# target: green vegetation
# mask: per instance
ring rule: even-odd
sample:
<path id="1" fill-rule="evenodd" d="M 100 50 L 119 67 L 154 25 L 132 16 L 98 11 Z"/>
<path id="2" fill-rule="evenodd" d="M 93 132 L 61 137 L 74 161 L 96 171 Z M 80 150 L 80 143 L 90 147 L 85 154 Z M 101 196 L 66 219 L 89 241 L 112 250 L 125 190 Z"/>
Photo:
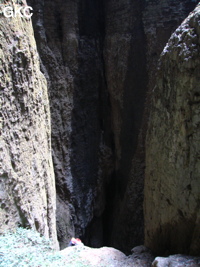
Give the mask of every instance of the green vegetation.
<path id="1" fill-rule="evenodd" d="M 5 234 L 0 236 L 0 267 L 35 267 L 56 267 L 71 266 L 75 267 L 86 266 L 91 266 L 84 262 L 80 261 L 77 250 L 71 255 L 67 257 L 67 258 L 59 254 L 59 251 L 53 251 L 50 241 L 42 237 L 41 237 L 39 233 L 29 229 L 18 228 L 15 232 L 9 232 Z"/>
<path id="2" fill-rule="evenodd" d="M 37 267 L 42 266 L 62 266 L 60 265 L 56 265 L 57 262 L 61 260 L 61 256 L 57 255 L 53 250 L 51 246 L 50 241 L 40 236 L 40 234 L 32 230 L 22 229 L 24 228 L 19 228 L 14 232 L 9 232 L 5 234 L 0 236 L 0 267 L 14 266 L 12 267 L 23 266 Z"/>

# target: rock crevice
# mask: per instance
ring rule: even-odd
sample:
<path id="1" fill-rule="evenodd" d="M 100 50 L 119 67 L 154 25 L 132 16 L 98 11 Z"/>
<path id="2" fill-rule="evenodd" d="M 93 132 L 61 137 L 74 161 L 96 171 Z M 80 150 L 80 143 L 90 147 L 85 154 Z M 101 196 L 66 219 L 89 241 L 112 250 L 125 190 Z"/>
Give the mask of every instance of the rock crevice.
<path id="1" fill-rule="evenodd" d="M 32 18 L 34 37 L 30 21 L 21 18 L 5 19 L 1 13 L 0 29 L 1 91 L 1 116 L 0 129 L 2 134 L 1 141 L 1 208 L 0 213 L 2 225 L 18 224 L 35 228 L 40 232 L 55 239 L 55 197 L 57 202 L 56 220 L 58 237 L 61 248 L 65 248 L 72 236 L 80 236 L 86 245 L 97 247 L 104 245 L 114 246 L 126 253 L 130 253 L 131 248 L 144 243 L 144 230 L 146 243 L 155 253 L 169 251 L 180 253 L 197 253 L 199 229 L 198 165 L 199 89 L 199 22 L 198 7 L 173 35 L 166 46 L 167 41 L 172 33 L 195 6 L 197 1 L 183 0 L 142 1 L 114 0 L 105 1 L 95 0 L 26 0 L 34 11 Z M 163 48 L 157 82 L 156 75 L 159 56 Z M 12 208 L 8 212 L 8 203 Z"/>

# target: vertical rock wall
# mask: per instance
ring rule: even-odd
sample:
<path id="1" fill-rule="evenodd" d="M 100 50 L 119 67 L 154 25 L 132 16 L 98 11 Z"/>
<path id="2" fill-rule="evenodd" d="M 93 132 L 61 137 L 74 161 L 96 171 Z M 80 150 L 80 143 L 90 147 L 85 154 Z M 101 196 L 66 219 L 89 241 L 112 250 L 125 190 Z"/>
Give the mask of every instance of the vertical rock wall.
<path id="1" fill-rule="evenodd" d="M 111 245 L 128 252 L 133 246 L 143 243 L 143 196 L 145 161 L 145 146 L 146 124 L 149 111 L 149 98 L 145 102 L 147 91 L 151 91 L 155 83 L 155 74 L 158 57 L 171 34 L 192 9 L 197 2 L 188 0 L 182 1 L 165 0 L 161 1 L 151 0 L 147 1 L 111 0 L 107 1 L 93 0 L 76 1 L 66 0 L 57 0 L 53 2 L 49 0 L 37 1 L 29 0 L 28 2 L 34 9 L 33 22 L 36 40 L 41 60 L 41 68 L 48 82 L 51 112 L 53 161 L 56 179 L 57 195 L 57 227 L 59 240 L 62 248 L 66 246 L 70 237 L 74 235 L 83 236 L 86 244 L 97 246 L 104 244 Z"/>
<path id="2" fill-rule="evenodd" d="M 173 32 L 181 23 L 187 16 L 195 7 L 199 0 L 186 0 L 182 1 L 164 0 L 160 1 L 152 0 L 146 0 L 145 3 L 145 8 L 143 14 L 143 21 L 145 34 L 147 42 L 147 67 L 149 79 L 148 87 L 151 91 L 155 84 L 155 77 L 156 77 L 155 73 L 157 70 L 158 60 L 163 49 L 169 38 Z"/>
<path id="3" fill-rule="evenodd" d="M 111 245 L 128 252 L 133 246 L 143 243 L 143 195 L 145 160 L 145 146 L 146 122 L 148 115 L 148 100 L 146 104 L 146 112 L 143 116 L 146 94 L 147 90 L 153 87 L 155 80 L 155 72 L 159 55 L 171 34 L 196 3 L 187 0 L 183 1 L 137 1 L 119 0 L 101 1 L 97 0 L 71 1 L 50 0 L 40 1 L 28 0 L 29 4 L 34 8 L 33 22 L 37 44 L 41 59 L 42 70 L 48 82 L 51 110 L 53 159 L 56 178 L 57 196 L 57 229 L 61 247 L 65 247 L 70 237 L 75 234 L 83 237 L 86 244 L 97 246 L 104 244 Z"/>
<path id="4" fill-rule="evenodd" d="M 135 244 L 142 243 L 143 235 L 142 229 L 143 218 L 142 203 L 144 156 L 142 151 L 137 151 L 139 131 L 141 126 L 145 99 L 145 94 L 147 87 L 146 56 L 146 42 L 142 19 L 142 14 L 144 7 L 144 1 L 117 1 L 113 0 L 106 3 L 106 19 L 106 30 L 104 52 L 107 87 L 110 94 L 111 104 L 111 114 L 112 128 L 114 139 L 115 170 L 109 194 L 113 197 L 107 199 L 112 203 L 106 209 L 105 216 L 109 223 L 105 227 L 107 238 L 106 243 L 121 249 L 124 251 Z M 135 164 L 137 166 L 130 182 L 131 186 L 127 188 L 132 167 L 132 162 L 137 153 L 137 158 Z"/>
<path id="5" fill-rule="evenodd" d="M 110 94 L 111 104 L 111 118 L 115 149 L 114 153 L 115 157 L 115 167 L 114 178 L 111 183 L 109 192 L 113 199 L 107 198 L 111 203 L 107 208 L 105 215 L 110 223 L 107 227 L 108 244 L 118 248 L 128 253 L 132 247 L 143 243 L 143 196 L 145 164 L 145 140 L 147 124 L 150 108 L 149 103 L 149 99 L 152 89 L 155 84 L 155 75 L 159 56 L 167 41 L 171 34 L 194 7 L 196 3 L 188 0 L 184 1 L 173 1 L 169 0 L 157 1 L 153 0 L 145 1 L 121 1 L 111 0 L 107 2 L 105 12 L 106 30 L 104 51 L 105 57 L 105 65 L 107 86 Z"/>
<path id="6" fill-rule="evenodd" d="M 71 236 L 76 235 L 84 238 L 84 242 L 92 246 L 112 245 L 128 253 L 133 246 L 143 243 L 143 196 L 145 164 L 145 142 L 148 114 L 152 109 L 147 139 L 145 198 L 145 241 L 154 251 L 164 253 L 166 249 L 172 252 L 197 253 L 199 247 L 198 188 L 198 92 L 199 68 L 198 61 L 199 49 L 198 10 L 176 31 L 162 55 L 160 71 L 156 88 L 153 92 L 158 58 L 171 33 L 194 7 L 197 1 L 150 0 L 146 1 L 112 0 L 107 1 L 93 0 L 73 1 L 27 0 L 34 10 L 33 21 L 36 40 L 40 57 L 40 67 L 30 20 L 20 18 L 6 19 L 1 13 L 0 22 L 1 97 L 0 182 L 0 216 L 1 230 L 14 227 L 18 225 L 35 228 L 41 233 L 54 239 L 56 245 L 54 175 L 51 158 L 53 157 L 57 194 L 57 231 L 61 248 L 66 247 Z M 154 98 L 152 107 L 149 101 L 152 94 Z M 184 230 L 185 236 L 181 237 Z"/>
<path id="7" fill-rule="evenodd" d="M 110 146 L 111 141 L 109 121 L 109 103 L 108 94 L 105 88 L 105 83 L 103 65 L 103 54 L 102 49 L 104 33 L 103 16 L 103 7 L 102 2 L 97 0 L 71 1 L 30 1 L 29 3 L 35 10 L 33 21 L 38 49 L 40 54 L 43 71 L 47 79 L 50 99 L 52 130 L 52 140 L 53 158 L 57 191 L 57 227 L 59 240 L 62 248 L 67 246 L 70 237 L 76 235 L 81 237 L 86 233 L 84 241 L 92 245 L 98 244 L 102 245 L 102 226 L 101 216 L 105 206 L 104 187 L 105 179 L 109 179 L 111 170 L 112 152 Z"/>
<path id="8" fill-rule="evenodd" d="M 153 99 L 146 143 L 146 162 L 145 195 L 144 213 L 145 215 L 145 244 L 155 252 L 160 254 L 169 253 L 187 253 L 199 255 L 200 243 L 200 218 L 199 209 L 200 193 L 199 170 L 200 166 L 199 157 L 199 125 L 200 111 L 199 104 L 200 88 L 199 84 L 200 78 L 200 7 L 199 5 L 173 34 L 164 49 L 161 56 L 158 76 L 155 89 L 152 94 Z"/>
<path id="9" fill-rule="evenodd" d="M 14 18 L 6 18 L 1 12 L 0 17 L 0 135 L 0 231 L 16 228 L 17 226 L 28 227 L 35 229 L 47 237 L 52 237 L 56 246 L 57 242 L 55 219 L 55 184 L 51 153 L 51 137 L 50 114 L 46 80 L 40 70 L 39 61 L 31 21 L 28 19 L 18 17 Z M 14 6 L 10 2 L 9 6 Z M 3 4 L 0 8 L 2 12 Z"/>

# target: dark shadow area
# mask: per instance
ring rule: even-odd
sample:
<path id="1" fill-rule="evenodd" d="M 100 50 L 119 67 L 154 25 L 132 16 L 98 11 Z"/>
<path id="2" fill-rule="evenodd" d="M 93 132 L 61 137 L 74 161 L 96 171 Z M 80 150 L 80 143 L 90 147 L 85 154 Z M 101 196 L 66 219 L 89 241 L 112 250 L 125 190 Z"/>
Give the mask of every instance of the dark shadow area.
<path id="1" fill-rule="evenodd" d="M 103 215 L 103 242 L 104 246 L 111 246 L 111 240 L 110 240 L 114 222 L 115 218 L 112 216 L 111 216 L 115 207 L 115 201 L 117 189 L 116 176 L 114 172 L 113 175 L 111 179 L 109 184 L 107 186 L 105 191 L 106 199 L 106 204 L 105 209 Z"/>
<path id="2" fill-rule="evenodd" d="M 123 110 L 121 111 L 122 123 L 120 138 L 121 157 L 119 162 L 119 166 L 106 190 L 106 206 L 104 214 L 104 241 L 107 246 L 112 246 L 119 249 L 130 255 L 130 250 L 135 246 L 142 244 L 144 239 L 143 229 L 143 192 L 144 184 L 145 140 L 144 135 L 141 134 L 142 128 L 146 122 L 143 122 L 144 106 L 146 97 L 148 80 L 146 57 L 146 39 L 144 31 L 142 17 L 144 6 L 144 1 L 135 1 L 128 8 L 124 6 L 124 11 L 120 11 L 119 15 L 124 12 L 134 20 L 129 25 L 129 30 L 122 32 L 122 36 L 128 34 L 129 38 L 128 45 L 129 49 L 127 59 L 126 74 L 123 86 Z"/>
<path id="3" fill-rule="evenodd" d="M 103 178 L 99 175 L 100 147 L 104 136 L 108 136 L 110 131 L 109 120 L 109 100 L 106 91 L 106 85 L 104 73 L 104 66 L 102 61 L 103 55 L 104 29 L 104 7 L 101 0 L 85 0 L 80 2 L 79 7 L 79 30 L 78 53 L 78 67 L 74 82 L 72 121 L 71 120 L 72 130 L 70 141 L 71 145 L 70 163 L 73 180 L 73 190 L 76 196 L 73 200 L 73 205 L 75 210 L 77 225 L 75 224 L 76 234 L 81 236 L 85 244 L 91 246 L 99 246 L 103 245 L 102 241 L 103 229 L 102 223 L 100 217 L 95 216 L 94 204 L 98 188 L 97 182 Z M 94 228 L 99 232 L 95 234 Z M 93 237 L 98 234 L 98 238 Z M 104 128 L 108 126 L 108 130 Z"/>
<path id="4" fill-rule="evenodd" d="M 195 214 L 189 219 L 187 219 L 180 214 L 180 221 L 172 221 L 161 226 L 154 232 L 150 232 L 151 240 L 148 245 L 149 245 L 154 253 L 160 256 L 167 256 L 175 254 L 182 254 L 195 256 L 199 256 L 199 235 L 194 236 L 194 231 L 200 228 L 196 222 L 196 216 Z M 195 245 L 191 246 L 193 239 L 196 239 Z"/>
<path id="5" fill-rule="evenodd" d="M 136 152 L 137 147 L 140 146 L 143 152 L 144 148 L 144 143 L 142 144 L 138 143 L 138 137 L 141 130 L 142 123 L 143 121 L 144 107 L 146 96 L 147 91 L 148 79 L 146 56 L 146 39 L 143 26 L 142 17 L 144 6 L 144 1 L 134 1 L 136 2 L 132 6 L 132 12 L 135 16 L 135 20 L 132 26 L 132 30 L 131 31 L 132 37 L 130 41 L 130 50 L 128 58 L 127 67 L 127 73 L 126 78 L 124 84 L 124 108 L 122 114 L 122 122 L 121 142 L 122 152 L 119 171 L 117 174 L 119 185 L 118 185 L 120 197 L 123 199 L 130 176 L 130 172 L 132 167 L 132 161 Z M 144 178 L 143 174 L 140 179 Z M 145 161 L 144 157 L 141 161 Z"/>
<path id="6" fill-rule="evenodd" d="M 41 63 L 41 69 L 47 80 L 48 84 L 51 118 L 52 142 L 52 152 L 56 182 L 57 197 L 60 201 L 57 208 L 62 204 L 61 213 L 57 212 L 57 227 L 59 241 L 63 248 L 67 245 L 71 234 L 75 231 L 76 236 L 82 238 L 84 243 L 89 246 L 98 247 L 105 245 L 118 248 L 128 253 L 132 247 L 143 243 L 143 195 L 145 163 L 145 145 L 146 123 L 148 119 L 148 114 L 144 116 L 145 102 L 149 79 L 147 71 L 147 42 L 143 22 L 144 1 L 139 0 L 131 1 L 131 9 L 127 8 L 127 2 L 122 1 L 80 0 L 82 1 L 60 0 L 51 1 L 30 0 L 26 1 L 34 10 L 32 20 Z M 124 23 L 128 25 L 126 34 L 130 35 L 130 48 L 126 66 L 127 71 L 124 83 L 123 108 L 121 116 L 122 122 L 120 141 L 121 151 L 121 157 L 118 170 L 115 166 L 116 161 L 115 154 L 116 146 L 112 129 L 111 104 L 106 77 L 104 50 L 105 44 L 106 27 L 114 25 L 109 29 L 108 34 L 115 35 L 115 24 L 117 20 L 123 35 Z M 105 4 L 113 1 L 117 10 L 121 8 L 117 5 L 121 3 L 122 8 L 119 12 L 119 16 L 115 14 L 106 21 L 105 13 L 113 10 L 105 10 Z M 102 154 L 102 147 L 108 148 L 112 158 L 110 165 L 111 171 L 105 165 L 107 153 Z M 184 1 L 183 5 L 186 15 L 195 7 L 196 2 Z M 168 27 L 166 31 L 159 32 L 155 37 L 160 41 L 164 36 L 166 40 L 170 37 L 171 27 L 169 32 Z M 156 49 L 152 55 L 156 58 L 160 57 Z M 97 196 L 102 196 L 97 208 Z M 170 28 L 174 21 L 166 22 Z"/>

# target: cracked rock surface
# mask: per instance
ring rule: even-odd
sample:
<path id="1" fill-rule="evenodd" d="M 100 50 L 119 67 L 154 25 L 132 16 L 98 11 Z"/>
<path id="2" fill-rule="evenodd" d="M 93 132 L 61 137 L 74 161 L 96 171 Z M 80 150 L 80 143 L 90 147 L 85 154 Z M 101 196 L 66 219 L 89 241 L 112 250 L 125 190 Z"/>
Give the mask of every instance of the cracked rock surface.
<path id="1" fill-rule="evenodd" d="M 46 80 L 40 70 L 39 59 L 34 38 L 32 24 L 30 20 L 22 19 L 18 17 L 10 19 L 0 14 L 0 76 L 1 80 L 0 85 L 0 170 L 0 232 L 19 226 L 24 227 L 30 227 L 37 230 L 42 234 L 53 239 L 55 246 L 57 241 L 55 218 L 55 185 L 51 154 L 50 115 Z"/>
<path id="2" fill-rule="evenodd" d="M 146 169 L 145 188 L 144 192 L 145 198 L 144 210 L 145 218 L 145 245 L 158 253 L 182 253 L 195 255 L 199 255 L 200 241 L 200 214 L 199 207 L 200 185 L 199 177 L 200 165 L 200 159 L 199 155 L 200 145 L 200 88 L 199 84 L 200 78 L 200 4 L 197 7 L 173 34 L 162 52 L 157 82 L 153 93 L 150 119 L 146 141 Z"/>

